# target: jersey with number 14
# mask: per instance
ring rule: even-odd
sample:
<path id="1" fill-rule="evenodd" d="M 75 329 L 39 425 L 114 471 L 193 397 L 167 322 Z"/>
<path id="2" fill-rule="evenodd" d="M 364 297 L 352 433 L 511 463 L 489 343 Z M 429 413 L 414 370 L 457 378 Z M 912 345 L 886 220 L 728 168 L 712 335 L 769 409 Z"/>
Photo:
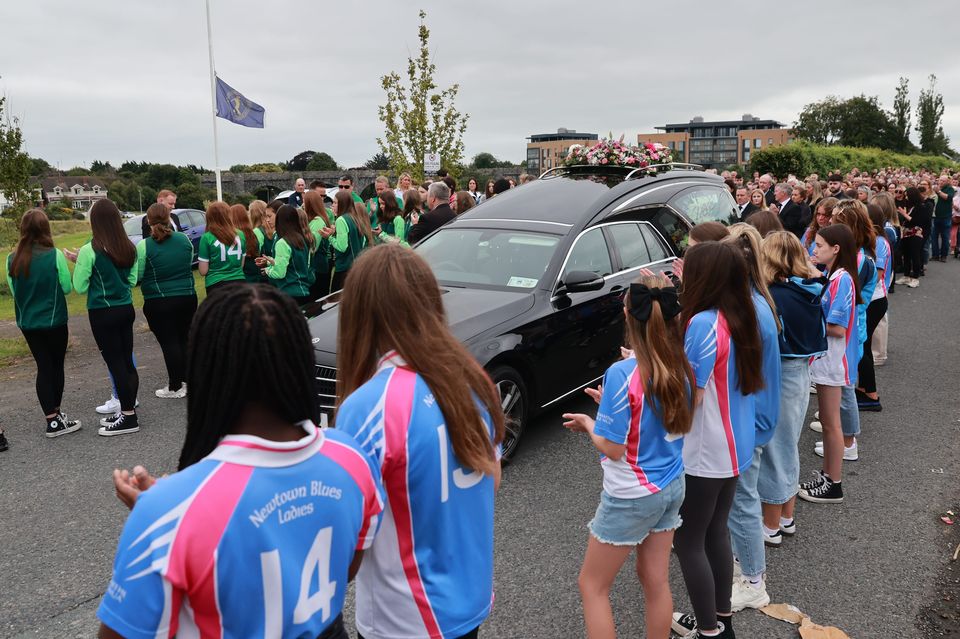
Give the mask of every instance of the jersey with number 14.
<path id="1" fill-rule="evenodd" d="M 97 613 L 101 621 L 127 639 L 182 637 L 212 638 L 243 637 L 316 637 L 340 615 L 348 583 L 348 569 L 356 551 L 369 547 L 376 532 L 382 505 L 378 472 L 349 436 L 304 422 L 305 437 L 297 441 L 280 443 L 249 436 L 229 436 L 204 460 L 162 480 L 139 497 L 120 538 L 111 581 Z"/>
<path id="2" fill-rule="evenodd" d="M 443 415 L 424 379 L 405 366 L 394 352 L 385 357 L 374 377 L 345 399 L 337 413 L 336 426 L 352 435 L 381 468 L 387 500 L 382 526 L 357 575 L 356 596 L 357 631 L 367 639 L 428 637 L 441 639 L 462 636 L 480 625 L 490 612 L 493 588 L 493 542 L 494 478 L 462 467 L 455 457 Z M 481 410 L 485 424 L 491 429 L 489 416 Z"/>
<path id="3" fill-rule="evenodd" d="M 209 269 L 205 278 L 205 285 L 209 287 L 224 281 L 245 281 L 243 270 L 243 259 L 246 248 L 244 235 L 240 232 L 235 235 L 233 243 L 229 246 L 225 245 L 209 231 L 202 234 L 198 247 L 198 261 L 209 263 Z"/>

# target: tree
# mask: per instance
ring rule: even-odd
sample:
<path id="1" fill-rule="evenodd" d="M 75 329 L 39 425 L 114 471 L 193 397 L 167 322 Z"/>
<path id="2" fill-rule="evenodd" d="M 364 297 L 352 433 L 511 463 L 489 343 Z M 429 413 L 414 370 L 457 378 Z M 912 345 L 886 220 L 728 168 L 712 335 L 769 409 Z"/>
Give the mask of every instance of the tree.
<path id="1" fill-rule="evenodd" d="M 399 74 L 395 71 L 381 77 L 381 83 L 386 95 L 386 103 L 378 108 L 379 117 L 385 127 L 384 136 L 376 138 L 382 153 L 389 157 L 392 169 L 397 175 L 408 171 L 417 181 L 424 178 L 423 158 L 426 151 L 439 153 L 444 167 L 453 174 L 461 161 L 463 153 L 463 137 L 469 115 L 460 113 L 453 105 L 459 90 L 458 83 L 439 91 L 435 81 L 436 67 L 431 61 L 429 49 L 429 30 L 425 24 L 426 12 L 420 9 L 418 35 L 420 46 L 418 58 L 409 57 L 406 75 L 409 87 L 403 85 Z"/>
<path id="2" fill-rule="evenodd" d="M 90 167 L 90 173 L 99 176 L 116 174 L 116 169 L 111 165 L 109 161 L 105 162 L 102 162 L 98 160 L 94 160 Z"/>
<path id="3" fill-rule="evenodd" d="M 307 150 L 296 155 L 284 165 L 288 171 L 301 171 L 306 170 L 308 164 L 316 154 L 317 152 L 311 150 Z"/>
<path id="4" fill-rule="evenodd" d="M 471 163 L 472 167 L 479 169 L 510 168 L 516 167 L 515 165 L 508 161 L 501 161 L 499 160 L 489 152 L 482 152 L 475 155 Z"/>
<path id="5" fill-rule="evenodd" d="M 885 149 L 901 149 L 903 145 L 902 136 L 897 132 L 895 124 L 890 115 L 882 109 L 876 96 L 866 96 L 862 94 L 848 99 L 841 99 L 835 96 L 829 96 L 823 100 L 805 106 L 794 126 L 796 136 L 820 144 L 835 144 L 858 147 L 875 147 Z"/>
<path id="6" fill-rule="evenodd" d="M 330 155 L 324 152 L 320 152 L 313 155 L 313 156 L 307 164 L 305 169 L 311 171 L 337 171 L 340 167 Z"/>
<path id="7" fill-rule="evenodd" d="M 90 169 L 86 167 L 80 166 L 76 166 L 67 170 L 63 175 L 77 177 L 86 176 L 90 174 Z"/>
<path id="8" fill-rule="evenodd" d="M 390 158 L 382 152 L 378 152 L 364 163 L 364 168 L 375 170 L 386 171 L 390 169 Z"/>
<path id="9" fill-rule="evenodd" d="M 925 153 L 934 154 L 949 153 L 949 140 L 942 129 L 942 120 L 944 112 L 944 105 L 942 95 L 936 91 L 936 76 L 932 73 L 929 77 L 929 88 L 921 90 L 917 103 L 917 117 L 916 130 L 919 134 L 921 150 Z"/>
<path id="10" fill-rule="evenodd" d="M 42 177 L 52 171 L 52 168 L 50 164 L 41 158 L 30 158 L 31 165 L 30 172 L 31 176 L 38 176 Z"/>
<path id="11" fill-rule="evenodd" d="M 910 103 L 907 78 L 900 77 L 894 99 L 892 117 L 896 133 L 901 139 L 902 144 L 900 150 L 907 150 L 913 146 L 909 139 L 911 123 Z"/>
<path id="12" fill-rule="evenodd" d="M 796 136 L 818 144 L 831 144 L 836 142 L 839 137 L 837 122 L 841 101 L 837 96 L 829 96 L 821 101 L 809 104 L 804 107 L 794 125 L 793 129 Z"/>
<path id="13" fill-rule="evenodd" d="M 29 182 L 30 175 L 33 164 L 27 154 L 22 150 L 23 140 L 18 118 L 13 117 L 5 110 L 6 104 L 6 97 L 0 97 L 0 191 L 12 205 L 12 215 L 17 219 L 33 204 L 34 196 L 31 190 Z"/>

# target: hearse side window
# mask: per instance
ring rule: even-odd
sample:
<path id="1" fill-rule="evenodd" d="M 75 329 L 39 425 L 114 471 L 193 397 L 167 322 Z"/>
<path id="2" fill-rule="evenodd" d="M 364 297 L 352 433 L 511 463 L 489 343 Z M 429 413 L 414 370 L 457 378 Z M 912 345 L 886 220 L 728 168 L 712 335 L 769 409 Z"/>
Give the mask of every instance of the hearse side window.
<path id="1" fill-rule="evenodd" d="M 669 202 L 670 206 L 684 214 L 695 224 L 707 221 L 715 221 L 728 225 L 739 221 L 737 208 L 735 202 L 727 189 L 709 186 L 702 186 L 687 189 L 678 194 Z"/>
<path id="2" fill-rule="evenodd" d="M 626 270 L 642 266 L 648 264 L 652 261 L 638 223 L 631 222 L 608 225 L 607 230 L 611 235 L 620 257 L 621 269 Z"/>
<path id="3" fill-rule="evenodd" d="M 606 242 L 601 228 L 594 228 L 583 234 L 577 241 L 569 253 L 563 276 L 573 271 L 584 271 L 593 272 L 603 276 L 611 275 L 612 269 L 612 264 Z"/>
<path id="4" fill-rule="evenodd" d="M 652 222 L 672 246 L 675 253 L 678 257 L 682 256 L 688 244 L 689 227 L 676 213 L 665 207 L 659 210 L 652 218 Z"/>
<path id="5" fill-rule="evenodd" d="M 648 224 L 642 223 L 640 227 L 648 248 L 651 262 L 655 262 L 669 258 L 669 254 L 662 240 L 654 228 Z"/>

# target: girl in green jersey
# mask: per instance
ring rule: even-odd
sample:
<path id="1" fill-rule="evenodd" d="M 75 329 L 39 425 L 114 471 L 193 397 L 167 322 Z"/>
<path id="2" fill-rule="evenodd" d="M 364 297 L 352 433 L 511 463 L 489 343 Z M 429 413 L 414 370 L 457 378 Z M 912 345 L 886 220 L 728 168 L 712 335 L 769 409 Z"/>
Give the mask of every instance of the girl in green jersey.
<path id="1" fill-rule="evenodd" d="M 291 205 L 282 205 L 277 214 L 277 232 L 280 238 L 277 242 L 274 257 L 260 257 L 257 264 L 264 269 L 264 274 L 276 283 L 279 289 L 293 297 L 300 306 L 310 302 L 309 290 L 313 275 L 310 271 L 310 248 L 302 232 L 298 210 Z"/>
<path id="2" fill-rule="evenodd" d="M 243 269 L 246 248 L 243 235 L 238 232 L 231 218 L 229 207 L 225 202 L 219 201 L 209 204 L 206 213 L 206 231 L 201 238 L 198 249 L 199 272 L 205 279 L 205 286 L 208 294 L 217 288 L 245 281 Z"/>
<path id="3" fill-rule="evenodd" d="M 366 247 L 373 245 L 374 241 L 368 217 L 362 205 L 356 206 L 348 193 L 344 191 L 337 191 L 335 202 L 336 223 L 333 230 L 327 229 L 323 230 L 323 235 L 329 239 L 335 255 L 335 271 L 331 286 L 331 291 L 337 291 L 341 290 L 348 272 L 354 261 Z"/>
<path id="4" fill-rule="evenodd" d="M 81 421 L 68 419 L 60 409 L 65 382 L 64 363 L 68 340 L 67 312 L 65 295 L 72 291 L 70 274 L 65 256 L 54 247 L 48 218 L 41 209 L 31 209 L 21 219 L 19 244 L 7 258 L 7 282 L 14 299 L 17 326 L 23 334 L 37 365 L 36 392 L 46 419 L 46 437 L 55 437 L 81 429 Z"/>
<path id="5" fill-rule="evenodd" d="M 406 247 L 406 226 L 402 211 L 397 204 L 397 199 L 393 191 L 385 190 L 378 197 L 380 205 L 379 222 L 379 226 L 380 230 L 379 239 L 385 242 L 399 242 Z"/>
<path id="6" fill-rule="evenodd" d="M 274 247 L 278 238 L 275 229 L 275 218 L 276 210 L 261 200 L 256 200 L 250 203 L 249 209 L 251 221 L 260 249 L 260 255 L 273 257 L 274 253 Z"/>
<path id="7" fill-rule="evenodd" d="M 251 223 L 247 209 L 241 204 L 235 204 L 230 207 L 231 220 L 234 226 L 243 237 L 245 248 L 245 255 L 243 269 L 246 283 L 258 283 L 261 278 L 260 271 L 255 262 L 256 258 L 260 256 L 259 244 Z"/>
<path id="8" fill-rule="evenodd" d="M 330 216 L 319 193 L 311 191 L 304 194 L 304 207 L 309 223 L 309 228 L 315 238 L 316 248 L 311 258 L 311 266 L 315 276 L 315 280 L 309 291 L 313 301 L 329 295 L 331 278 L 331 260 L 329 240 L 323 235 L 323 230 L 332 227 Z"/>
<path id="9" fill-rule="evenodd" d="M 154 391 L 158 398 L 181 398 L 186 396 L 185 373 L 188 334 L 197 306 L 197 300 L 192 269 L 193 246 L 185 234 L 173 231 L 169 210 L 164 204 L 156 203 L 148 208 L 146 215 L 151 234 L 138 243 L 138 279 L 144 299 L 143 311 L 149 326 L 160 345 L 168 375 L 168 386 Z"/>
<path id="10" fill-rule="evenodd" d="M 89 215 L 92 239 L 76 253 L 65 252 L 66 256 L 76 262 L 73 277 L 73 287 L 79 294 L 87 293 L 88 316 L 94 338 L 114 381 L 120 403 L 120 413 L 101 419 L 100 435 L 110 436 L 140 431 L 135 408 L 139 379 L 133 360 L 133 325 L 135 318 L 131 290 L 136 283 L 137 273 L 137 252 L 124 230 L 119 210 L 111 200 L 103 199 L 94 203 Z"/>

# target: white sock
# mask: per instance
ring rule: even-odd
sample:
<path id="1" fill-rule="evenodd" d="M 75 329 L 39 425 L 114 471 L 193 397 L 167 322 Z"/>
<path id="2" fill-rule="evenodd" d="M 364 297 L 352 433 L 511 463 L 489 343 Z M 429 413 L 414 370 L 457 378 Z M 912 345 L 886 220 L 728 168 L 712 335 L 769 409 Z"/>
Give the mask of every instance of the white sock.
<path id="1" fill-rule="evenodd" d="M 780 525 L 786 527 L 791 525 L 795 522 L 793 518 L 786 519 L 788 518 L 780 517 Z"/>
<path id="2" fill-rule="evenodd" d="M 718 622 L 718 628 L 713 631 L 706 631 L 702 629 L 699 630 L 700 635 L 703 636 L 710 637 L 719 636 L 721 631 Z"/>
<path id="3" fill-rule="evenodd" d="M 779 529 L 773 529 L 767 528 L 764 524 L 763 526 L 763 530 L 766 536 L 773 536 L 779 533 Z"/>
<path id="4" fill-rule="evenodd" d="M 744 575 L 744 578 L 750 586 L 756 589 L 760 589 L 762 585 L 763 579 L 763 573 L 759 574 L 760 575 L 750 576 Z"/>

